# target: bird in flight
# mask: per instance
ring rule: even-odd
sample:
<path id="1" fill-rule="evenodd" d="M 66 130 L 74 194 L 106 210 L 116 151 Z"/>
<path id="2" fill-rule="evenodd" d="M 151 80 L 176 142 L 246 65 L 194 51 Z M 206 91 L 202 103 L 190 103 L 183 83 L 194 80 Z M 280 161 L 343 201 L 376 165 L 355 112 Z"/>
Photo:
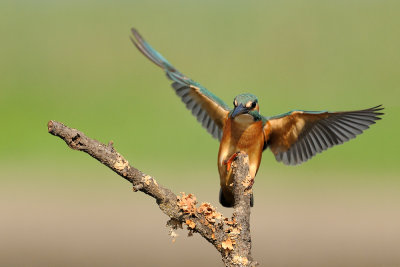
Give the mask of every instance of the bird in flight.
<path id="1" fill-rule="evenodd" d="M 233 207 L 234 203 L 233 192 L 233 178 L 231 164 L 239 152 L 245 152 L 249 159 L 249 171 L 253 182 L 261 162 L 262 152 L 268 148 L 272 151 L 277 161 L 289 165 L 297 165 L 305 162 L 317 154 L 335 145 L 341 144 L 359 135 L 383 115 L 381 105 L 362 110 L 338 112 L 293 110 L 283 114 L 274 116 L 264 116 L 259 113 L 259 102 L 255 95 L 248 93 L 240 94 L 233 99 L 233 110 L 219 98 L 198 83 L 187 77 L 176 69 L 159 53 L 150 46 L 141 36 L 136 29 L 132 29 L 131 41 L 139 50 L 144 55 L 151 61 L 164 70 L 167 76 L 172 82 L 172 87 L 186 106 L 209 133 L 220 141 L 218 157 L 218 169 L 220 177 L 220 183 L 219 202 L 226 207 Z M 253 206 L 253 196 L 250 204 Z"/>

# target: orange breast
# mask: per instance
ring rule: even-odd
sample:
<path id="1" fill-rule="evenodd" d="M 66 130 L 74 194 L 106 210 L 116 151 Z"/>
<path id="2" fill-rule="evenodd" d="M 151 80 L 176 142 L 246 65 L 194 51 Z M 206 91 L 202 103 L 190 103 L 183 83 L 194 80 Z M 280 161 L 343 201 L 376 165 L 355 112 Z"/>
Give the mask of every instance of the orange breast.
<path id="1" fill-rule="evenodd" d="M 239 151 L 245 152 L 249 157 L 250 175 L 254 178 L 258 170 L 261 159 L 264 142 L 264 138 L 262 121 L 254 121 L 250 115 L 240 115 L 233 120 L 228 118 L 224 127 L 222 139 L 220 145 L 218 159 L 218 166 L 220 177 L 220 183 L 222 188 L 229 187 L 232 182 L 232 176 L 231 169 L 228 173 L 226 166 L 222 163 L 231 157 L 232 154 Z"/>

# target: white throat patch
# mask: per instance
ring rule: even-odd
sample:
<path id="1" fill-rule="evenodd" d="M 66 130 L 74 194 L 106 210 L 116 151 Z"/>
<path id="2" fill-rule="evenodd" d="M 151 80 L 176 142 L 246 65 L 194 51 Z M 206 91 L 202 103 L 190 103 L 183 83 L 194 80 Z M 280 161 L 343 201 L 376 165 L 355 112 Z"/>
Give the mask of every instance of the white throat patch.
<path id="1" fill-rule="evenodd" d="M 235 122 L 241 125 L 248 125 L 254 123 L 254 119 L 253 116 L 252 116 L 248 114 L 241 114 L 237 116 L 234 119 Z"/>

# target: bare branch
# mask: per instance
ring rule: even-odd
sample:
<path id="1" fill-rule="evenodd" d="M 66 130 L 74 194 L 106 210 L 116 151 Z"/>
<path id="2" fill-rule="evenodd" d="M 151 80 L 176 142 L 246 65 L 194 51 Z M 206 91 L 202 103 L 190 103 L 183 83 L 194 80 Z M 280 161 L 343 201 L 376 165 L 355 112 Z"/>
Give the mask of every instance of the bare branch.
<path id="1" fill-rule="evenodd" d="M 225 217 L 214 208 L 211 204 L 203 202 L 198 208 L 195 195 L 182 193 L 180 196 L 175 195 L 172 191 L 158 184 L 156 180 L 151 176 L 144 173 L 130 165 L 126 159 L 114 149 L 112 141 L 107 145 L 88 137 L 83 133 L 75 129 L 70 128 L 59 122 L 55 121 L 48 121 L 48 132 L 63 139 L 70 148 L 87 153 L 91 156 L 107 166 L 123 178 L 132 183 L 134 191 L 140 191 L 156 199 L 156 202 L 162 211 L 171 218 L 167 225 L 173 228 L 180 227 L 186 225 L 190 233 L 197 232 L 215 247 L 222 254 L 222 259 L 226 266 L 255 266 L 257 263 L 253 261 L 251 256 L 250 217 L 250 199 L 251 189 L 246 189 L 251 182 L 249 174 L 248 159 L 246 154 L 240 153 L 232 165 L 234 176 L 234 191 L 235 203 L 233 217 L 229 219 Z"/>

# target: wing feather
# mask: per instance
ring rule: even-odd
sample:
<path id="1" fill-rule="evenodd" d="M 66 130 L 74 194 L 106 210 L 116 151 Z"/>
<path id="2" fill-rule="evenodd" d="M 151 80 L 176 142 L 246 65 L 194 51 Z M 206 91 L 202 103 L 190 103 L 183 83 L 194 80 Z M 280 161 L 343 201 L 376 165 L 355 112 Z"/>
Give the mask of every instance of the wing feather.
<path id="1" fill-rule="evenodd" d="M 143 55 L 147 57 L 151 61 L 164 70 L 168 78 L 173 81 L 172 86 L 176 93 L 181 99 L 182 101 L 207 131 L 215 138 L 221 140 L 223 128 L 230 109 L 223 101 L 203 87 L 178 71 L 159 53 L 148 44 L 135 29 L 132 29 L 133 36 L 131 39 L 133 43 Z"/>
<path id="2" fill-rule="evenodd" d="M 368 109 L 355 111 L 337 112 L 329 112 L 323 111 L 319 112 L 311 111 L 293 111 L 277 116 L 266 118 L 266 122 L 264 128 L 264 133 L 266 141 L 266 147 L 270 147 L 277 160 L 289 165 L 293 165 L 300 164 L 308 160 L 317 154 L 335 145 L 341 144 L 354 138 L 365 130 L 377 120 L 382 118 L 378 117 L 384 114 L 378 111 L 384 110 L 381 105 Z"/>

